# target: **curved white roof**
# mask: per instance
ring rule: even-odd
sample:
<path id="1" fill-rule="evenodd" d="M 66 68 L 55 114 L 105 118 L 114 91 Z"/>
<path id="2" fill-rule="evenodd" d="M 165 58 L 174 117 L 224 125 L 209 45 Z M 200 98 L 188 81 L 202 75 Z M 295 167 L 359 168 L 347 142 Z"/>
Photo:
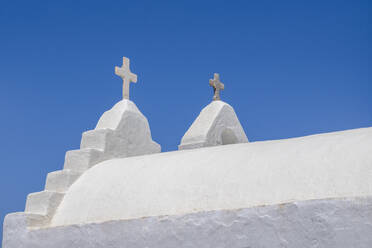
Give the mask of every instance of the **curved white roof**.
<path id="1" fill-rule="evenodd" d="M 100 222 L 121 219 L 131 219 L 149 216 L 170 215 L 221 209 L 235 209 L 267 204 L 283 203 L 288 201 L 354 196 L 372 195 L 372 128 L 360 129 L 282 140 L 229 145 L 156 154 L 105 161 L 88 170 L 70 187 L 52 220 L 51 226 Z"/>

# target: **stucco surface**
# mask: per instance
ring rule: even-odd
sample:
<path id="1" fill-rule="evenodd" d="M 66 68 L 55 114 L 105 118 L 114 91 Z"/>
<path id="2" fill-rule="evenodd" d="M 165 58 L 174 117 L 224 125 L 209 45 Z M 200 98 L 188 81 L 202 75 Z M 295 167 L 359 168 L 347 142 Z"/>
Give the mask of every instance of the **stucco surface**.
<path id="1" fill-rule="evenodd" d="M 179 150 L 221 145 L 230 144 L 244 143 L 248 142 L 248 139 L 233 108 L 228 104 L 222 101 L 218 100 L 212 102 L 205 107 L 198 116 L 184 135 L 179 146 Z"/>
<path id="2" fill-rule="evenodd" d="M 65 193 L 74 182 L 87 170 L 96 164 L 103 161 L 115 158 L 120 158 L 161 152 L 161 146 L 152 140 L 150 128 L 147 118 L 139 111 L 137 107 L 132 101 L 124 99 L 116 104 L 102 115 L 95 129 L 83 133 L 81 143 L 81 149 L 66 152 L 65 161 L 63 170 L 53 172 L 48 174 L 44 191 L 28 194 L 25 210 L 28 214 L 40 215 L 31 222 L 32 227 L 49 226 L 51 220 Z"/>
<path id="3" fill-rule="evenodd" d="M 248 143 L 213 147 L 110 160 L 98 164 L 87 171 L 70 187 L 52 219 L 51 226 L 55 226 L 92 223 L 124 219 L 134 219 L 144 217 L 166 215 L 176 215 L 215 210 L 244 208 L 262 205 L 268 205 L 305 200 L 372 195 L 372 127 L 284 140 Z"/>
<path id="4" fill-rule="evenodd" d="M 99 148 L 103 150 L 105 160 L 107 159 L 125 157 L 142 155 L 146 154 L 157 153 L 161 151 L 160 145 L 153 141 L 152 138 L 149 124 L 147 118 L 139 111 L 137 107 L 132 101 L 124 99 L 116 104 L 102 115 L 97 124 L 95 130 L 83 134 L 81 145 L 82 148 L 89 147 Z M 106 139 L 102 138 L 103 135 Z"/>
<path id="5" fill-rule="evenodd" d="M 132 220 L 119 220 L 93 224 L 65 226 L 33 230 L 27 230 L 27 216 L 23 213 L 10 214 L 6 218 L 4 226 L 4 232 L 3 248 L 113 248 L 196 248 L 300 248 L 372 248 L 372 197 L 360 198 L 329 199 L 298 202 L 269 206 L 260 206 L 246 209 L 211 211 L 177 216 L 169 216 L 151 217 Z"/>

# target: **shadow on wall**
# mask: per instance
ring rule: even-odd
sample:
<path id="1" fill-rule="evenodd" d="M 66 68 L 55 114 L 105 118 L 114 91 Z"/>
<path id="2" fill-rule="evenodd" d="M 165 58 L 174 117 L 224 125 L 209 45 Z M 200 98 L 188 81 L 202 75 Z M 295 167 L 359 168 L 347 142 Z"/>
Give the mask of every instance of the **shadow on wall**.
<path id="1" fill-rule="evenodd" d="M 236 136 L 232 130 L 228 128 L 227 128 L 222 132 L 221 137 L 222 145 L 234 144 L 238 143 L 238 140 Z"/>

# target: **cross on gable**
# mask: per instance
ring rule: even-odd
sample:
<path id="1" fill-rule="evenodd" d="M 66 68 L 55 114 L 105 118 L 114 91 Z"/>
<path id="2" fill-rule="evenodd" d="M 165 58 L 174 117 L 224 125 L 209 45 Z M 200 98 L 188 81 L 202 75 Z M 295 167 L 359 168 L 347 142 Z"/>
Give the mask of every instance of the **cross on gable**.
<path id="1" fill-rule="evenodd" d="M 115 74 L 121 77 L 123 81 L 123 99 L 128 99 L 129 101 L 129 87 L 131 82 L 137 83 L 137 75 L 131 72 L 130 69 L 130 62 L 129 58 L 123 57 L 123 62 L 122 67 L 119 67 L 115 66 Z"/>
<path id="2" fill-rule="evenodd" d="M 210 87 L 211 86 L 212 86 L 214 90 L 214 94 L 213 98 L 214 102 L 216 100 L 220 100 L 220 90 L 224 90 L 224 85 L 220 80 L 219 75 L 218 73 L 214 73 L 214 78 L 209 80 Z"/>

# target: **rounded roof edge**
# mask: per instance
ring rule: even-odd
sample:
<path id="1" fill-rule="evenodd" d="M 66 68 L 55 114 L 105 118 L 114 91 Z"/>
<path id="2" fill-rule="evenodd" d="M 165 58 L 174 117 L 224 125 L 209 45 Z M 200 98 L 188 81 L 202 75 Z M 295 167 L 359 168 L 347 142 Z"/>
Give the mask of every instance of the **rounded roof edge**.
<path id="1" fill-rule="evenodd" d="M 52 226 L 99 222 L 122 219 L 131 219 L 152 216 L 183 214 L 202 211 L 243 208 L 260 205 L 267 205 L 302 200 L 369 195 L 372 195 L 372 128 L 359 129 L 281 140 L 238 144 L 164 153 L 105 161 L 88 170 L 70 187 L 51 222 Z"/>

